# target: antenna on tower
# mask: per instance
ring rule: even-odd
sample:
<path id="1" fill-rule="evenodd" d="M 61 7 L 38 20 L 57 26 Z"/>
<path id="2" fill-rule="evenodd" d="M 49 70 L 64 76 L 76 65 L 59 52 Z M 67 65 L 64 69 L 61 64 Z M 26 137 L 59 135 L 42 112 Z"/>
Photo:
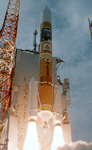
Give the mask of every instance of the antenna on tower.
<path id="1" fill-rule="evenodd" d="M 34 49 L 32 49 L 36 52 L 37 43 L 36 42 L 36 36 L 38 33 L 36 28 L 34 33 L 33 31 L 33 33 L 34 37 L 33 42 Z"/>
<path id="2" fill-rule="evenodd" d="M 31 50 L 25 49 L 25 51 L 36 54 L 39 54 L 38 50 L 37 52 L 36 49 L 37 45 L 36 40 L 36 36 L 38 33 L 36 28 L 34 33 L 33 31 L 33 46 L 34 46 L 33 50 Z M 24 51 L 24 50 L 23 49 L 23 51 Z"/>

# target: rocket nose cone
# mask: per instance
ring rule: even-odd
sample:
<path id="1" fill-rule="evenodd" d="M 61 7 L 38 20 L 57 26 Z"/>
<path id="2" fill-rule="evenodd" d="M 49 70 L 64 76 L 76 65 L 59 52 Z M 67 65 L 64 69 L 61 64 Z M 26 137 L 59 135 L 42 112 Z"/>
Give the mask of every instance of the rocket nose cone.
<path id="1" fill-rule="evenodd" d="M 48 9 L 50 12 L 50 10 L 47 6 L 42 10 Z"/>
<path id="2" fill-rule="evenodd" d="M 50 9 L 46 6 L 43 10 L 41 14 L 41 23 L 44 22 L 50 22 L 51 24 L 51 13 Z"/>

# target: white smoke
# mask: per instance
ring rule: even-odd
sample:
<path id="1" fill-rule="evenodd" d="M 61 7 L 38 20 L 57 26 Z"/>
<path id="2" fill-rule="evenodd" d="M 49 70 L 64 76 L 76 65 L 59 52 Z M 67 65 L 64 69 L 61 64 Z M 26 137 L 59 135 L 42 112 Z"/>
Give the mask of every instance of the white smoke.
<path id="1" fill-rule="evenodd" d="M 90 143 L 88 143 L 84 141 L 78 141 L 74 143 L 73 142 L 68 145 L 64 145 L 63 147 L 58 147 L 57 150 L 92 150 L 92 142 Z"/>

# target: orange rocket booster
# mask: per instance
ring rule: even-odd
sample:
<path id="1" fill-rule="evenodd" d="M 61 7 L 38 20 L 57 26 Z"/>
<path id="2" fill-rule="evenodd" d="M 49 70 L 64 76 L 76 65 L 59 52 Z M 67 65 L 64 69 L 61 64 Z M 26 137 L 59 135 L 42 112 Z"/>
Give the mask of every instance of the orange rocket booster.
<path id="1" fill-rule="evenodd" d="M 54 101 L 53 100 L 53 95 L 52 78 L 52 32 L 51 17 L 51 13 L 47 6 L 43 9 L 41 16 L 40 34 L 40 84 L 39 93 L 41 105 L 42 110 L 48 110 L 52 111 Z"/>

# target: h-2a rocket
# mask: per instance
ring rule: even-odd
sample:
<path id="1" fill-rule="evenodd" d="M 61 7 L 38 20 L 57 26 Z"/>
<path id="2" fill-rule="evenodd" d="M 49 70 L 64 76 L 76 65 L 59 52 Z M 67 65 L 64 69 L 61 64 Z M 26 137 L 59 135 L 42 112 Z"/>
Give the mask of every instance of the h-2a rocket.
<path id="1" fill-rule="evenodd" d="M 39 53 L 40 51 L 39 58 L 40 63 L 39 72 L 39 82 L 38 80 L 37 82 L 35 78 L 32 78 L 29 86 L 29 107 L 28 116 L 30 121 L 32 120 L 36 121 L 37 118 L 40 117 L 43 123 L 44 128 L 45 127 L 48 127 L 48 122 L 50 118 L 54 118 L 53 119 L 54 124 L 57 123 L 61 124 L 62 120 L 62 113 L 61 94 L 61 87 L 57 85 L 53 85 L 52 80 L 52 31 L 51 16 L 51 12 L 47 6 L 43 9 L 43 10 L 41 14 L 40 34 L 40 44 Z"/>
<path id="2" fill-rule="evenodd" d="M 41 19 L 40 32 L 40 86 L 39 93 L 42 109 L 43 110 L 47 110 L 52 111 L 53 105 L 54 104 L 53 100 L 53 96 L 52 79 L 52 32 L 51 17 L 51 13 L 49 9 L 47 8 L 49 7 L 45 7 L 45 8 L 42 13 Z"/>

